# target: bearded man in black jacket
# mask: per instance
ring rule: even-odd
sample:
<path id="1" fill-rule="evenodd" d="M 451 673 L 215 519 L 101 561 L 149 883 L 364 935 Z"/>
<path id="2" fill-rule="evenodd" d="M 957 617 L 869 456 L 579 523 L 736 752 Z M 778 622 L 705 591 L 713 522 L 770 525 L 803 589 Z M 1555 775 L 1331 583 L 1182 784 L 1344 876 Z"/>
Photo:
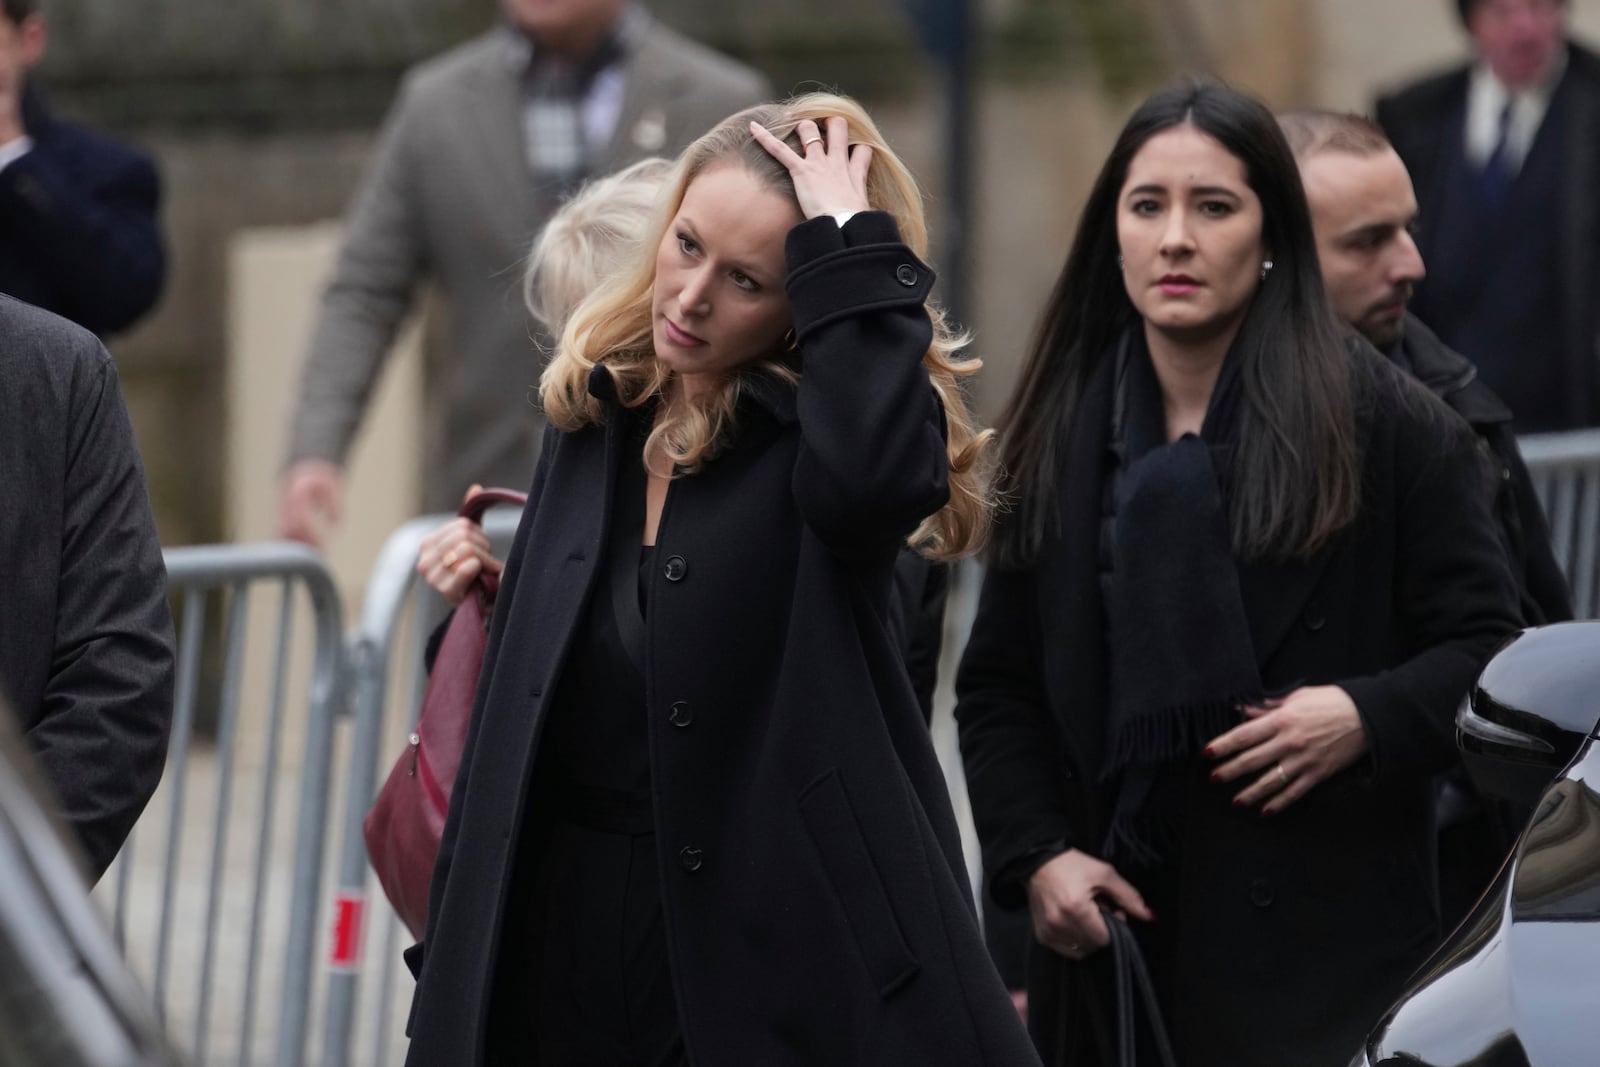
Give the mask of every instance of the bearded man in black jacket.
<path id="1" fill-rule="evenodd" d="M 1280 123 L 1296 155 L 1311 212 L 1324 280 L 1338 314 L 1399 366 L 1421 381 L 1470 424 L 1481 442 L 1498 528 L 1518 590 L 1523 618 L 1529 626 L 1573 618 L 1569 587 L 1553 554 L 1545 518 L 1513 434 L 1513 411 L 1480 379 L 1473 363 L 1447 346 L 1407 308 L 1414 286 L 1424 277 L 1425 267 L 1412 234 L 1419 209 L 1408 170 L 1379 127 L 1359 116 L 1322 111 L 1296 111 L 1280 116 Z M 1443 777 L 1439 787 L 1439 885 L 1445 930 L 1461 918 L 1493 876 L 1527 815 L 1478 796 L 1458 771 Z"/>
<path id="2" fill-rule="evenodd" d="M 1414 287 L 1427 273 L 1413 236 L 1418 207 L 1409 173 L 1380 128 L 1361 116 L 1306 110 L 1280 115 L 1280 123 L 1297 158 L 1311 211 L 1324 280 L 1339 315 L 1393 361 L 1421 381 L 1470 424 L 1480 438 L 1489 463 L 1496 518 L 1519 591 L 1524 621 L 1529 625 L 1568 620 L 1573 615 L 1568 584 L 1552 552 L 1546 520 L 1516 444 L 1512 411 L 1479 377 L 1473 363 L 1447 346 L 1407 308 Z"/>

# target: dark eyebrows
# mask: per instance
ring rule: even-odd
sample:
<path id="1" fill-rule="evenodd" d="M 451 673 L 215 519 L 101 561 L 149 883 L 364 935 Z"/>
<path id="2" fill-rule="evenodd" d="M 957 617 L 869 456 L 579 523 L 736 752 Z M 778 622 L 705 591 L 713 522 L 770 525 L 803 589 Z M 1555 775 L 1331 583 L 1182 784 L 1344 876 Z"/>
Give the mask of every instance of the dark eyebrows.
<path id="1" fill-rule="evenodd" d="M 1341 243 L 1354 244 L 1370 239 L 1384 239 L 1392 235 L 1402 228 L 1394 223 L 1385 221 L 1381 222 L 1367 223 L 1344 233 L 1340 238 Z"/>
<path id="2" fill-rule="evenodd" d="M 1193 197 L 1222 197 L 1236 202 L 1240 200 L 1239 194 L 1229 188 L 1221 186 L 1196 186 L 1188 189 L 1187 194 Z M 1152 183 L 1148 183 L 1133 188 L 1128 191 L 1128 195 L 1168 195 L 1169 191 L 1165 186 Z"/>

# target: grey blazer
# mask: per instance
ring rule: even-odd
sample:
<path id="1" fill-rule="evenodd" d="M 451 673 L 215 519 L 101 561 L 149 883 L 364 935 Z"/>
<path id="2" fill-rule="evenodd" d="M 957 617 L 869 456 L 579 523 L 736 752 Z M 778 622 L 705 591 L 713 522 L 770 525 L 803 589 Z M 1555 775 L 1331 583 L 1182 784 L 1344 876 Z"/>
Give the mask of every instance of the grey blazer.
<path id="1" fill-rule="evenodd" d="M 535 189 L 524 152 L 517 68 L 509 60 L 505 29 L 498 29 L 420 65 L 407 75 L 385 125 L 379 149 L 347 219 L 347 230 L 306 358 L 291 435 L 289 461 L 313 456 L 343 462 L 395 334 L 424 279 L 442 290 L 446 328 L 425 357 L 426 414 L 424 504 L 431 511 L 453 510 L 470 482 L 523 486 L 531 479 L 542 422 L 532 396 L 542 362 L 533 342 L 534 326 L 521 298 L 522 264 L 533 238 L 557 204 Z M 598 168 L 605 173 L 649 155 L 673 156 L 727 115 L 768 98 L 769 84 L 755 72 L 650 20 L 626 59 L 624 100 L 612 140 Z"/>
<path id="2" fill-rule="evenodd" d="M 164 566 L 138 452 L 112 360 L 92 333 L 53 314 L 0 295 L 0 597 L 0 705 L 9 704 L 66 821 L 84 844 L 93 877 L 105 871 L 156 788 L 164 766 L 173 703 L 174 648 Z"/>

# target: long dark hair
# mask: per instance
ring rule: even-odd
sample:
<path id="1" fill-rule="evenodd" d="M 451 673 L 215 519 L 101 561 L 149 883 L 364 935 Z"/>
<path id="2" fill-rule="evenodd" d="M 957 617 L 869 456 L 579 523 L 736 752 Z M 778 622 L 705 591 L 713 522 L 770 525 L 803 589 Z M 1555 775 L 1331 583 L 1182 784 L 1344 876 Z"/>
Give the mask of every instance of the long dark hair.
<path id="1" fill-rule="evenodd" d="M 1186 122 L 1214 139 L 1243 163 L 1248 184 L 1262 203 L 1263 243 L 1275 264 L 1253 297 L 1233 346 L 1243 380 L 1244 402 L 1231 482 L 1230 519 L 1234 552 L 1242 558 L 1308 556 L 1353 519 L 1359 505 L 1360 476 L 1350 369 L 1343 330 L 1326 298 L 1307 205 L 1295 161 L 1272 114 L 1256 99 L 1217 84 L 1198 83 L 1169 88 L 1150 97 L 1128 120 L 1092 188 L 1062 272 L 1051 293 L 1018 384 L 997 423 L 1001 434 L 1001 489 L 1010 509 L 995 534 L 995 558 L 1000 565 L 1023 566 L 1033 561 L 1046 539 L 1059 531 L 1059 492 L 1067 437 L 1086 383 L 1122 333 L 1142 321 L 1126 292 L 1118 266 L 1117 205 L 1132 159 L 1152 136 Z"/>

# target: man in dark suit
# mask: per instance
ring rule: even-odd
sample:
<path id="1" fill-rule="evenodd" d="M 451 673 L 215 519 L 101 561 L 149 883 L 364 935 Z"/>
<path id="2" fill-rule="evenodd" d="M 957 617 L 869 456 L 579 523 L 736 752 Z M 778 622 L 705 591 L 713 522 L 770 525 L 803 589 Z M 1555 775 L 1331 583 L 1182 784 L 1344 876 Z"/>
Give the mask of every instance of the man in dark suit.
<path id="1" fill-rule="evenodd" d="M 1566 37 L 1564 0 L 1456 0 L 1476 53 L 1472 63 L 1421 81 L 1378 101 L 1376 116 L 1414 180 L 1421 209 L 1420 252 L 1430 265 L 1429 280 L 1418 286 L 1414 310 L 1448 345 L 1474 362 L 1486 383 L 1515 411 L 1518 432 L 1555 431 L 1600 424 L 1600 383 L 1596 339 L 1600 291 L 1600 70 L 1600 57 Z"/>
<path id="2" fill-rule="evenodd" d="M 453 511 L 470 483 L 524 486 L 532 476 L 542 421 L 528 396 L 540 373 L 534 324 L 520 296 L 521 265 L 538 230 L 578 183 L 651 155 L 672 157 L 725 116 L 767 98 L 769 86 L 756 72 L 675 33 L 624 0 L 498 0 L 504 19 L 500 27 L 409 72 L 385 126 L 376 158 L 356 198 L 307 356 L 293 423 L 279 510 L 281 533 L 317 545 L 343 503 L 345 458 L 395 335 L 422 282 L 437 283 L 449 321 L 446 342 L 427 351 L 425 508 Z"/>
<path id="3" fill-rule="evenodd" d="M 29 74 L 44 54 L 49 34 L 37 0 L 0 0 L 0 291 L 52 311 L 104 336 L 127 328 L 154 306 L 165 280 L 165 253 L 157 222 L 159 180 L 153 162 L 133 148 L 55 117 Z"/>
<path id="4" fill-rule="evenodd" d="M 55 315 L 0 295 L 0 585 L 6 600 L 0 615 L 0 687 L 59 802 L 59 813 L 84 844 L 92 877 L 103 874 L 154 791 L 163 771 L 173 700 L 174 653 L 164 567 L 140 461 L 112 359 L 91 333 Z"/>

